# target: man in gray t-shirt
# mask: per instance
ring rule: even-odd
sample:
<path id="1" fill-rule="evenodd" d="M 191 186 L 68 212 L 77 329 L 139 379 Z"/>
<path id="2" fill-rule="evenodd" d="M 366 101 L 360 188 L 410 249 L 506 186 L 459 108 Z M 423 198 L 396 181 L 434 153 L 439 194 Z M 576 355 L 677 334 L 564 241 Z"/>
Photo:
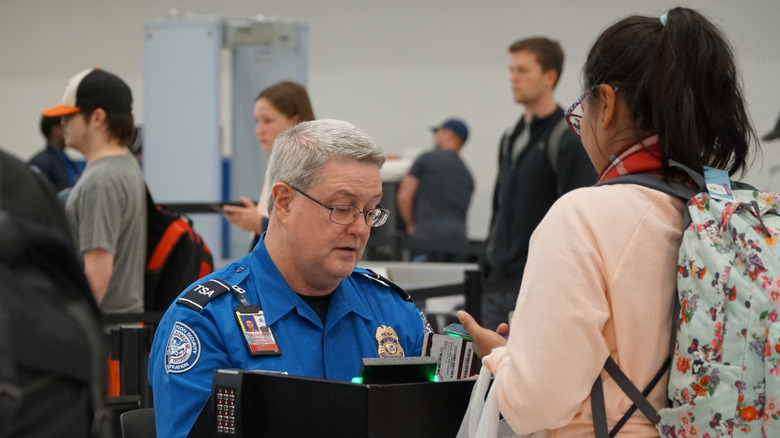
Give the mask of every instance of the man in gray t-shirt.
<path id="1" fill-rule="evenodd" d="M 406 226 L 406 230 L 410 237 L 409 246 L 412 261 L 447 262 L 461 262 L 466 260 L 468 245 L 466 222 L 467 213 L 474 187 L 474 182 L 469 170 L 459 156 L 459 151 L 463 147 L 468 136 L 468 130 L 465 124 L 457 119 L 450 119 L 434 128 L 434 150 L 424 153 L 415 160 L 409 172 L 402 180 L 398 189 L 397 205 L 399 213 Z"/>
<path id="2" fill-rule="evenodd" d="M 99 69 L 89 69 L 75 75 L 67 84 L 61 104 L 43 111 L 44 116 L 61 116 L 66 145 L 79 151 L 86 157 L 87 167 L 67 198 L 66 214 L 79 251 L 83 258 L 85 272 L 97 304 L 104 313 L 142 312 L 144 308 L 143 298 L 146 251 L 146 230 L 147 224 L 145 183 L 139 164 L 129 152 L 127 145 L 133 129 L 132 96 L 129 88 L 119 77 Z"/>

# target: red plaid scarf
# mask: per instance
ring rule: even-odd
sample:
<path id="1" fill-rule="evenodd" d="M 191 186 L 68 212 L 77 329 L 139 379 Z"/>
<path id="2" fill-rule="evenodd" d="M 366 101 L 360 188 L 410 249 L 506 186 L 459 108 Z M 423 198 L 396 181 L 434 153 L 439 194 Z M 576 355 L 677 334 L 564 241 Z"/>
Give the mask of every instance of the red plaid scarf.
<path id="1" fill-rule="evenodd" d="M 601 172 L 597 181 L 599 183 L 616 177 L 621 175 L 649 173 L 659 173 L 662 166 L 662 153 L 657 143 L 659 136 L 655 135 L 645 139 L 638 143 L 625 148 L 617 154 L 611 156 L 609 165 Z"/>

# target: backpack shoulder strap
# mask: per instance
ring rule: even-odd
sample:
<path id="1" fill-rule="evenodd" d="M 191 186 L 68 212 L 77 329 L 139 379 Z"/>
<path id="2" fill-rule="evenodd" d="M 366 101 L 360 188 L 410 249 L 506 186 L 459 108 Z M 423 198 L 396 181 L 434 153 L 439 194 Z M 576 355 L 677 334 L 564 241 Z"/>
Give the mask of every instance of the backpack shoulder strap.
<path id="1" fill-rule="evenodd" d="M 565 117 L 562 117 L 551 130 L 546 140 L 546 149 L 549 163 L 557 178 L 558 172 L 558 158 L 562 139 L 564 134 L 569 128 L 567 123 Z"/>
<path id="2" fill-rule="evenodd" d="M 144 183 L 146 194 L 147 214 L 154 212 L 157 208 L 146 183 Z"/>
<path id="3" fill-rule="evenodd" d="M 703 175 L 688 167 L 680 163 L 673 160 L 669 160 L 669 166 L 679 169 L 685 172 L 698 187 L 698 189 L 675 181 L 667 182 L 659 176 L 646 174 L 633 174 L 620 176 L 598 184 L 596 185 L 605 185 L 629 183 L 639 185 L 661 191 L 670 195 L 686 200 L 693 198 L 697 193 L 707 191 L 706 181 Z M 733 190 L 756 190 L 754 187 L 746 183 L 730 180 L 730 183 Z"/>
<path id="4" fill-rule="evenodd" d="M 678 182 L 672 181 L 668 182 L 659 176 L 647 174 L 631 174 L 616 177 L 598 184 L 596 186 L 620 184 L 634 184 L 653 189 L 681 199 L 686 202 L 694 197 L 699 193 L 708 191 L 703 176 L 688 168 L 671 161 L 671 165 L 681 168 L 686 171 L 699 186 L 699 189 Z M 752 185 L 738 181 L 730 181 L 732 190 L 756 190 Z M 691 219 L 686 209 L 684 212 L 684 224 L 683 229 L 687 229 Z"/>
<path id="5" fill-rule="evenodd" d="M 638 185 L 656 190 L 687 201 L 695 196 L 700 191 L 692 187 L 675 181 L 668 182 L 664 180 L 659 176 L 647 174 L 630 174 L 616 177 L 596 185 L 633 184 Z"/>
<path id="6" fill-rule="evenodd" d="M 602 379 L 598 375 L 591 392 L 591 408 L 593 413 L 594 431 L 597 438 L 614 437 L 638 408 L 654 426 L 658 421 L 657 411 L 646 399 L 669 369 L 671 364 L 671 357 L 667 357 L 659 370 L 642 393 L 620 369 L 616 362 L 609 356 L 605 363 L 604 368 L 620 388 L 631 400 L 633 404 L 616 424 L 612 431 L 608 431 Z"/>

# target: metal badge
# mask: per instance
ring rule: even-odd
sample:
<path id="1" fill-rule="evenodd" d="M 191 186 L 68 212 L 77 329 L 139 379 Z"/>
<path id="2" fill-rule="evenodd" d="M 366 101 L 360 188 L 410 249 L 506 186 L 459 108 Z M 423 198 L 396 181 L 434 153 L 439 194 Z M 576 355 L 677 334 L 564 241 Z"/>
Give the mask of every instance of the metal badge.
<path id="1" fill-rule="evenodd" d="M 375 337 L 378 343 L 378 355 L 381 357 L 404 357 L 404 351 L 398 340 L 398 336 L 393 328 L 385 325 L 377 327 Z"/>

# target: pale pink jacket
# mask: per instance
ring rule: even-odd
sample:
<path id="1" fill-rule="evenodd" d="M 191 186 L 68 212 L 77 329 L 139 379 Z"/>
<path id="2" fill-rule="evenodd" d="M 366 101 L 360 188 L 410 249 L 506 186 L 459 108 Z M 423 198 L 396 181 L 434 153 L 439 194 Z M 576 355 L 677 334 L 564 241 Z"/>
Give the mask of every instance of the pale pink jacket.
<path id="1" fill-rule="evenodd" d="M 600 372 L 604 383 L 607 416 L 610 430 L 632 403 L 602 369 L 609 354 L 636 386 L 643 389 L 660 368 L 669 352 L 672 304 L 676 284 L 677 252 L 681 237 L 683 201 L 650 189 L 633 185 L 622 184 L 579 189 L 569 193 L 556 202 L 532 236 L 528 261 L 511 326 L 508 344 L 483 358 L 483 364 L 495 372 L 500 411 L 518 434 L 548 429 L 551 437 L 584 437 L 593 435 L 590 390 Z M 638 410 L 623 428 L 619 436 L 640 437 L 658 436 L 653 427 Z M 667 380 L 665 376 L 651 394 L 650 401 L 657 408 L 665 406 Z"/>

